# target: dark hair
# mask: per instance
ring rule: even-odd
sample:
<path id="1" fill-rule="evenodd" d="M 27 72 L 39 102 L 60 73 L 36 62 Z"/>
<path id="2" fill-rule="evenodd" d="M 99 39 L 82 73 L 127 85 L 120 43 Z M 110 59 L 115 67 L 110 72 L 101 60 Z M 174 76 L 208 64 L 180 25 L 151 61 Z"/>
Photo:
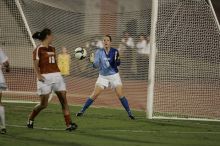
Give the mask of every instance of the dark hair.
<path id="1" fill-rule="evenodd" d="M 109 35 L 105 35 L 106 38 L 107 36 L 110 40 L 110 42 L 112 42 L 112 38 L 111 35 L 107 34 Z"/>
<path id="2" fill-rule="evenodd" d="M 45 40 L 48 35 L 52 35 L 50 34 L 52 33 L 50 29 L 46 28 L 44 29 L 40 32 L 35 32 L 32 37 L 33 39 L 37 39 L 42 41 Z"/>

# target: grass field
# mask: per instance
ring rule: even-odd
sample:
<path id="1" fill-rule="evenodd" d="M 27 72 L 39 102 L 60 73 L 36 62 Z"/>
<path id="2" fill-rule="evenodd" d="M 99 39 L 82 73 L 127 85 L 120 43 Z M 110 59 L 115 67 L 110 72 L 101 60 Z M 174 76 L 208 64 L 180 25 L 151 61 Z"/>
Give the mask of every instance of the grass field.
<path id="1" fill-rule="evenodd" d="M 7 116 L 8 132 L 6 135 L 0 135 L 0 146 L 74 146 L 220 146 L 220 123 L 216 122 L 181 121 L 157 120 L 145 120 L 145 112 L 135 112 L 137 119 L 134 121 L 128 119 L 126 114 L 123 110 L 119 110 L 100 108 L 90 108 L 84 117 L 78 118 L 74 116 L 74 120 L 79 126 L 78 131 L 70 132 L 64 131 L 65 126 L 59 106 L 54 104 L 50 104 L 49 107 L 38 116 L 35 122 L 35 129 L 27 129 L 25 125 L 28 115 L 34 105 L 32 104 L 15 104 L 11 103 L 9 104 L 5 104 Z M 74 113 L 78 111 L 80 107 L 71 106 L 71 111 Z"/>

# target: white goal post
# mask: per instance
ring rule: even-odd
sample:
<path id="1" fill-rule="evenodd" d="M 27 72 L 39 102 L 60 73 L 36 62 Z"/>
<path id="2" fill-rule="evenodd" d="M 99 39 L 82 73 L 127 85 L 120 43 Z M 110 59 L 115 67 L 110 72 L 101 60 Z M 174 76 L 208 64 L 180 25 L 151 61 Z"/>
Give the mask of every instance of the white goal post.
<path id="1" fill-rule="evenodd" d="M 153 0 L 152 3 L 152 7 L 151 28 L 151 37 L 150 41 L 151 47 L 151 51 L 149 63 L 149 71 L 148 86 L 147 103 L 146 114 L 148 119 L 162 119 L 183 120 L 189 120 L 210 121 L 220 121 L 220 120 L 219 116 L 215 117 L 216 118 L 208 117 L 204 117 L 200 112 L 200 116 L 199 114 L 194 117 L 194 113 L 193 112 L 189 113 L 193 115 L 189 115 L 185 114 L 181 115 L 183 113 L 178 113 L 178 111 L 174 111 L 170 110 L 170 113 L 159 114 L 155 114 L 153 113 L 158 111 L 154 111 L 155 97 L 155 75 L 156 71 L 158 73 L 159 69 L 155 71 L 155 66 L 157 66 L 156 62 L 156 58 L 160 55 L 157 56 L 157 43 L 166 35 L 168 29 L 172 30 L 171 29 L 173 21 L 177 21 L 181 19 L 181 18 L 182 17 L 186 18 L 187 16 L 183 14 L 184 16 L 180 16 L 182 15 L 179 11 L 179 10 L 184 2 L 186 6 L 188 2 L 189 3 L 195 4 L 194 8 L 196 9 L 200 9 L 196 7 L 200 7 L 202 2 L 204 9 L 206 9 L 206 12 L 210 12 L 209 16 L 212 19 L 208 21 L 210 22 L 205 22 L 209 20 L 205 20 L 203 21 L 209 25 L 213 25 L 213 27 L 218 28 L 214 30 L 217 32 L 215 33 L 220 34 L 220 26 L 216 15 L 212 4 L 211 0 L 206 1 L 204 0 L 195 0 L 179 1 L 176 3 L 175 2 L 171 0 L 166 0 L 171 3 L 176 4 L 176 9 L 175 9 L 171 15 L 172 15 L 168 23 L 163 27 L 165 28 L 163 31 L 159 30 L 162 24 L 158 24 L 158 11 L 161 11 L 162 8 L 158 8 L 159 3 L 158 0 Z M 164 32 L 159 36 L 162 38 L 157 38 L 158 34 L 157 33 L 160 32 Z M 220 69 L 218 65 L 214 65 L 217 70 Z M 162 3 L 160 0 L 160 4 L 166 5 L 164 0 Z M 218 97 L 218 91 L 213 95 Z M 208 67 L 205 63 L 203 68 Z M 180 17 L 180 18 L 175 19 L 175 17 Z M 215 21 L 215 25 L 213 22 L 210 21 Z M 178 97 L 178 94 L 174 95 Z M 208 35 L 204 37 L 209 37 Z M 218 39 L 220 36 L 218 34 Z M 202 19 L 206 19 L 204 18 L 199 18 Z M 207 26 L 207 30 L 209 26 Z M 198 37 L 200 36 L 196 36 L 194 37 Z M 217 77 L 216 80 L 218 80 Z M 162 7 L 161 5 L 159 6 Z M 182 10 L 183 12 L 183 7 Z M 201 10 L 196 10 L 199 11 Z M 180 24 L 175 24 L 178 25 Z M 220 52 L 215 52 L 218 53 Z M 159 93 L 162 94 L 164 93 Z"/>
<path id="2" fill-rule="evenodd" d="M 213 6 L 211 0 L 208 0 L 208 2 L 209 4 L 213 15 L 217 26 L 219 30 L 219 34 L 220 32 L 220 25 L 217 17 Z"/>
<path id="3" fill-rule="evenodd" d="M 150 42 L 150 48 L 149 65 L 149 72 L 148 81 L 147 104 L 146 102 L 147 108 L 146 106 L 147 112 L 147 117 L 148 119 L 152 119 L 153 113 L 153 103 L 154 91 L 155 73 L 155 68 L 156 50 L 156 28 L 157 24 L 158 6 L 158 0 L 153 0 L 152 3 L 152 8 L 151 25 Z"/>
<path id="4" fill-rule="evenodd" d="M 33 38 L 32 39 L 32 34 L 29 26 L 26 18 L 23 11 L 20 3 L 19 0 L 15 0 L 16 5 L 19 11 L 23 21 L 26 29 L 28 33 L 30 40 L 34 48 L 36 48 L 37 45 L 36 44 Z"/>

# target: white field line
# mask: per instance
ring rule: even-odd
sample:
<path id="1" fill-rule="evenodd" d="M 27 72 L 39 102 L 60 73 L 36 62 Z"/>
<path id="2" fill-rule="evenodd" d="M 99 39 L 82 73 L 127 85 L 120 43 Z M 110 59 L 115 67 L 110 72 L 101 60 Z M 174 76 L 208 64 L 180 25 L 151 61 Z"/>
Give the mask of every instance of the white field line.
<path id="1" fill-rule="evenodd" d="M 117 129 L 119 130 L 102 130 L 100 131 L 113 132 L 125 132 L 140 133 L 167 133 L 182 134 L 220 134 L 220 131 L 165 131 L 149 130 L 123 130 Z"/>
<path id="2" fill-rule="evenodd" d="M 58 128 L 48 128 L 38 127 L 34 127 L 34 129 L 40 130 L 53 131 L 62 131 L 66 130 L 64 129 L 59 128 L 61 129 Z M 9 127 L 23 128 L 28 128 L 26 126 L 20 125 L 6 125 Z"/>
<path id="3" fill-rule="evenodd" d="M 220 131 L 165 131 L 149 130 L 131 130 L 125 129 L 121 130 L 119 129 L 115 130 L 109 129 L 105 129 L 101 130 L 97 130 L 95 131 L 106 132 L 122 132 L 137 133 L 164 133 L 179 134 L 220 134 Z M 34 129 L 40 130 L 51 131 L 65 131 L 65 129 L 59 128 L 51 128 L 35 127 Z M 26 126 L 18 125 L 6 125 L 9 127 L 24 128 L 26 128 Z"/>

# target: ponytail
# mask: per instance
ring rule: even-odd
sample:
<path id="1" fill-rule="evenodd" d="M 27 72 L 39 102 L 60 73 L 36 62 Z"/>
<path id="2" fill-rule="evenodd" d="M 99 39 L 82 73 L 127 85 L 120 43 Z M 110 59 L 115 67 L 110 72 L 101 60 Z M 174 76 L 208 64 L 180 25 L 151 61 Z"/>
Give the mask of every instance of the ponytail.
<path id="1" fill-rule="evenodd" d="M 35 32 L 32 37 L 34 39 L 42 40 L 41 39 L 41 32 Z"/>
<path id="2" fill-rule="evenodd" d="M 52 35 L 50 34 L 52 33 L 50 29 L 46 28 L 44 29 L 40 32 L 35 32 L 32 37 L 34 39 L 41 40 L 39 41 L 44 41 L 48 35 Z"/>

